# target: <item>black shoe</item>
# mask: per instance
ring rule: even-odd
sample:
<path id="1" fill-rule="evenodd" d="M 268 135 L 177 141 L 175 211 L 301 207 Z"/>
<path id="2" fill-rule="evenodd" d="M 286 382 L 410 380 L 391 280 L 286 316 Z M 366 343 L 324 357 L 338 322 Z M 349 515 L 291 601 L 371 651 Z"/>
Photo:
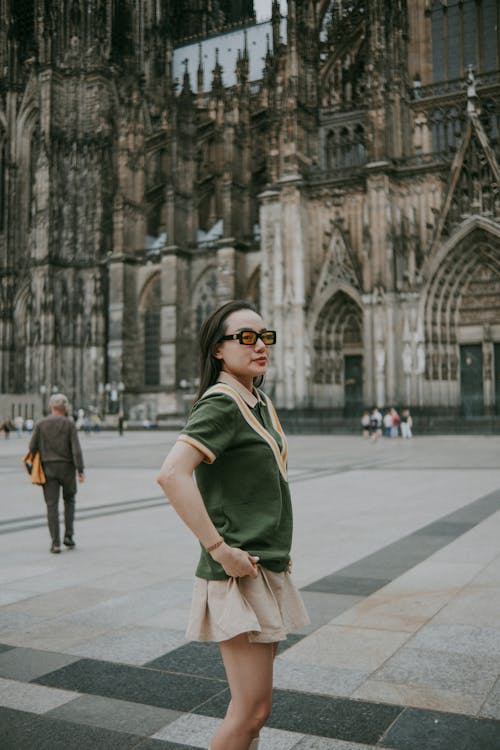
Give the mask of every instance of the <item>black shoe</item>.
<path id="1" fill-rule="evenodd" d="M 63 541 L 65 546 L 69 548 L 74 548 L 76 545 L 71 535 L 66 535 Z"/>
<path id="2" fill-rule="evenodd" d="M 49 552 L 57 554 L 61 553 L 61 547 L 57 545 L 53 544 L 52 545 Z"/>

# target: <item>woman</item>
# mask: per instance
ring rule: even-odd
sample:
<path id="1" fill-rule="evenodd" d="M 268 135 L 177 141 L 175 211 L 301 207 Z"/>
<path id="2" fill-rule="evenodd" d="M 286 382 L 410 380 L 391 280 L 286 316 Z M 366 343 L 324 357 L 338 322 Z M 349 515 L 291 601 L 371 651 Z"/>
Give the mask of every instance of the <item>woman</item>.
<path id="1" fill-rule="evenodd" d="M 200 332 L 201 366 L 200 390 L 186 427 L 167 457 L 160 471 L 158 481 L 176 511 L 201 542 L 201 555 L 197 569 L 187 637 L 193 640 L 218 641 L 231 693 L 231 699 L 225 718 L 212 739 L 210 750 L 257 750 L 259 732 L 271 711 L 273 661 L 278 643 L 289 631 L 303 628 L 309 621 L 299 594 L 291 581 L 289 572 L 292 529 L 292 512 L 286 473 L 286 440 L 271 402 L 256 386 L 266 372 L 270 348 L 276 341 L 276 332 L 267 330 L 255 307 L 248 302 L 232 301 L 221 307 L 206 320 Z"/>

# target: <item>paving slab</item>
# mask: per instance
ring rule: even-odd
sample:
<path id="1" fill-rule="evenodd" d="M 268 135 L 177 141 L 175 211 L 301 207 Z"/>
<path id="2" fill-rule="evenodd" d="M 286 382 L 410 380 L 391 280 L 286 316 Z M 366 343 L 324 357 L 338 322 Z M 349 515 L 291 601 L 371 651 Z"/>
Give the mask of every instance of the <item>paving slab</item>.
<path id="1" fill-rule="evenodd" d="M 432 709 L 444 711 L 451 711 L 458 714 L 475 715 L 481 715 L 484 702 L 484 693 L 476 694 L 467 692 L 429 686 L 423 686 L 384 681 L 376 677 L 365 680 L 362 685 L 352 693 L 351 698 L 393 704 L 401 704 L 406 706 Z M 491 718 L 497 718 L 485 712 Z"/>
<path id="2" fill-rule="evenodd" d="M 493 660 L 500 666 L 500 633 L 498 629 L 478 626 L 456 625 L 449 625 L 428 623 L 413 638 L 410 645 L 414 648 L 445 652 L 483 656 Z"/>
<path id="3" fill-rule="evenodd" d="M 2 588 L 0 591 L 0 607 L 24 600 L 36 594 L 33 592 L 20 591 L 2 584 Z"/>
<path id="4" fill-rule="evenodd" d="M 222 683 L 217 680 L 212 680 L 142 668 L 87 659 L 82 659 L 73 664 L 38 678 L 37 683 L 68 690 L 77 690 L 89 694 L 120 699 L 184 712 L 189 711 L 220 692 Z"/>
<path id="5" fill-rule="evenodd" d="M 74 700 L 79 694 L 72 691 L 66 691 L 27 683 L 16 680 L 11 680 L 0 678 L 0 706 L 4 708 L 9 708 L 29 712 L 36 714 L 44 714 L 52 709 Z"/>
<path id="6" fill-rule="evenodd" d="M 290 662 L 345 669 L 353 669 L 368 672 L 372 672 L 382 665 L 411 638 L 411 633 L 405 632 L 359 628 L 332 624 L 324 626 L 287 651 L 283 657 L 286 661 Z"/>
<path id="7" fill-rule="evenodd" d="M 480 715 L 486 717 L 500 720 L 500 678 L 499 678 L 488 695 L 479 712 Z"/>
<path id="8" fill-rule="evenodd" d="M 308 736 L 299 741 L 297 745 L 294 746 L 293 750 L 372 750 L 372 746 L 356 743 L 347 742 L 317 737 Z"/>
<path id="9" fill-rule="evenodd" d="M 500 739 L 500 735 L 498 722 L 482 720 L 476 718 L 444 713 L 419 711 L 414 709 L 406 709 L 385 735 L 381 747 L 399 748 L 398 750 L 452 750 L 498 750 Z"/>
<path id="10" fill-rule="evenodd" d="M 312 624 L 281 645 L 276 662 L 273 713 L 263 735 L 262 750 L 376 750 L 463 750 L 497 750 L 500 746 L 500 667 L 497 635 L 500 631 L 500 473 L 500 437 L 417 437 L 412 441 L 380 441 L 375 445 L 351 436 L 290 436 L 290 479 L 295 511 L 293 575 L 311 612 Z M 69 744 L 85 749 L 183 750 L 204 747 L 228 706 L 229 693 L 217 648 L 209 644 L 188 644 L 184 639 L 199 545 L 158 492 L 155 476 L 177 433 L 135 433 L 120 437 L 107 433 L 82 437 L 88 477 L 77 493 L 76 552 L 50 556 L 42 494 L 19 475 L 19 462 L 26 448 L 24 439 L 1 446 L 0 471 L 8 471 L 10 492 L 1 507 L 2 563 L 0 585 L 0 664 L 13 669 L 16 679 L 4 678 L 4 707 L 0 709 L 0 747 L 10 750 L 66 748 Z"/>
<path id="11" fill-rule="evenodd" d="M 292 663 L 283 658 L 278 657 L 275 663 L 274 678 L 274 684 L 277 688 L 288 689 L 295 689 L 298 685 L 305 692 L 336 696 L 351 696 L 359 686 L 365 682 L 370 673 L 358 670 L 327 667 L 323 667 L 315 665 Z"/>
<path id="12" fill-rule="evenodd" d="M 308 633 L 338 617 L 342 613 L 352 608 L 359 602 L 364 601 L 364 597 L 339 594 L 332 594 L 310 590 L 302 590 L 302 597 L 306 606 L 311 621 L 311 625 L 304 629 L 303 633 Z"/>
<path id="13" fill-rule="evenodd" d="M 53 719 L 10 709 L 0 709 L 0 747 L 5 750 L 65 750 L 69 747 L 74 747 L 80 750 L 127 750 L 137 746 L 137 736 Z"/>
<path id="14" fill-rule="evenodd" d="M 486 655 L 479 656 L 475 655 L 415 648 L 407 648 L 401 650 L 389 659 L 377 672 L 373 679 L 410 685 L 462 692 L 467 695 L 471 693 L 486 695 L 493 687 L 500 671 L 500 660 Z"/>
<path id="15" fill-rule="evenodd" d="M 46 716 L 67 721 L 99 727 L 111 730 L 146 736 L 154 734 L 160 727 L 164 727 L 178 718 L 182 714 L 172 710 L 136 703 L 91 695 L 84 695 L 47 712 Z"/>
<path id="16" fill-rule="evenodd" d="M 197 748 L 207 748 L 210 740 L 220 723 L 219 720 L 195 714 L 186 714 L 154 734 L 154 738 L 177 742 L 188 743 Z M 260 744 L 268 750 L 292 750 L 303 736 L 294 732 L 266 728 L 260 733 Z"/>
<path id="17" fill-rule="evenodd" d="M 66 648 L 64 653 L 95 659 L 139 665 L 145 664 L 157 657 L 162 656 L 185 643 L 184 635 L 178 631 L 141 626 L 132 626 L 125 629 L 118 629 Z"/>
<path id="18" fill-rule="evenodd" d="M 116 596 L 116 592 L 101 589 L 82 586 L 69 587 L 53 592 L 23 599 L 4 608 L 4 613 L 20 612 L 40 618 L 49 619 L 90 607 L 100 602 L 111 600 Z"/>
<path id="19" fill-rule="evenodd" d="M 0 654 L 0 677 L 22 680 L 28 682 L 36 678 L 77 661 L 78 658 L 58 653 L 33 649 L 17 648 L 13 648 Z"/>

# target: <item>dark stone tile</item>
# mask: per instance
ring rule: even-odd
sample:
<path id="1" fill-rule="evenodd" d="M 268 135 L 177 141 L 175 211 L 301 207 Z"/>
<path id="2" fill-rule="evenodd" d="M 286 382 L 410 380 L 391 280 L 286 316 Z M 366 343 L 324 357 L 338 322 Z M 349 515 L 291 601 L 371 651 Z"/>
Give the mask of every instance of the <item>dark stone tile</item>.
<path id="1" fill-rule="evenodd" d="M 449 520 L 446 517 L 441 520 L 424 527 L 422 531 L 425 535 L 434 536 L 448 536 L 452 539 L 457 538 L 468 531 L 476 525 L 476 522 L 457 521 Z"/>
<path id="2" fill-rule="evenodd" d="M 203 703 L 197 706 L 193 712 L 194 713 L 217 718 L 224 718 L 230 699 L 230 693 L 229 688 L 225 688 L 225 689 Z"/>
<path id="3" fill-rule="evenodd" d="M 73 664 L 43 676 L 33 681 L 38 684 L 85 693 L 104 696 L 182 711 L 189 711 L 218 693 L 222 686 L 219 681 L 178 674 L 87 659 L 83 659 Z"/>
<path id="4" fill-rule="evenodd" d="M 288 635 L 286 640 L 279 642 L 277 653 L 278 655 L 281 654 L 289 648 L 293 646 L 300 641 L 305 637 L 303 634 L 298 634 L 294 633 Z"/>
<path id="5" fill-rule="evenodd" d="M 9 645 L 0 643 L 0 653 L 11 650 L 12 649 L 16 647 Z"/>
<path id="6" fill-rule="evenodd" d="M 470 523 L 475 525 L 481 522 L 500 509 L 500 491 L 496 491 L 456 510 L 441 519 L 442 521 L 446 521 L 452 523 Z"/>
<path id="7" fill-rule="evenodd" d="M 191 642 L 149 662 L 145 666 L 159 670 L 187 675 L 203 676 L 212 679 L 225 680 L 226 676 L 219 648 L 216 643 L 205 643 Z"/>
<path id="8" fill-rule="evenodd" d="M 302 589 L 300 593 L 311 621 L 310 625 L 305 626 L 303 630 L 299 631 L 296 635 L 307 635 L 353 607 L 364 599 L 365 597 L 340 594 L 336 594 L 314 591 L 305 591 Z"/>
<path id="9" fill-rule="evenodd" d="M 433 533 L 427 533 L 422 530 L 401 539 L 351 565 L 337 571 L 334 575 L 337 576 L 373 580 L 381 580 L 383 585 L 395 579 L 423 561 L 449 543 L 456 537 L 442 533 L 438 534 L 437 528 Z"/>
<path id="10" fill-rule="evenodd" d="M 408 546 L 408 552 L 410 556 L 418 557 L 419 562 L 426 560 L 430 556 L 452 542 L 454 539 L 458 538 L 459 534 L 453 535 L 448 535 L 444 533 L 439 534 L 437 529 L 429 533 L 423 531 L 416 534 Z M 465 528 L 463 534 L 470 529 Z"/>
<path id="11" fill-rule="evenodd" d="M 323 737 L 327 737 L 364 744 L 375 744 L 404 709 L 400 706 L 373 703 L 286 690 L 273 690 L 273 711 L 267 723 L 269 727 Z M 224 716 L 230 698 L 228 690 L 226 694 L 220 694 L 196 709 L 196 713 L 220 718 Z"/>
<path id="12" fill-rule="evenodd" d="M 365 744 L 374 744 L 382 737 L 389 727 L 403 710 L 401 706 L 382 704 L 316 695 L 292 691 L 276 690 L 273 693 L 273 710 L 267 726 L 281 729 Z"/>
<path id="13" fill-rule="evenodd" d="M 214 643 L 204 643 L 192 642 L 185 645 L 149 662 L 142 666 L 175 674 L 200 676 L 210 679 L 227 682 L 224 668 L 218 645 Z M 302 634 L 290 634 L 285 641 L 280 641 L 278 648 L 278 653 L 282 653 L 300 641 L 305 636 Z"/>
<path id="14" fill-rule="evenodd" d="M 461 715 L 418 710 L 407 708 L 398 718 L 379 744 L 381 747 L 396 748 L 400 750 L 500 750 L 500 721 L 482 719 Z"/>
<path id="15" fill-rule="evenodd" d="M 199 746 L 197 747 L 165 741 L 150 739 L 139 745 L 133 750 L 200 750 Z"/>
<path id="16" fill-rule="evenodd" d="M 500 490 L 475 501 L 400 539 L 350 565 L 312 583 L 302 589 L 303 591 L 360 596 L 368 596 L 417 565 L 448 544 L 500 509 Z"/>
<path id="17" fill-rule="evenodd" d="M 357 596 L 368 596 L 389 583 L 391 579 L 366 578 L 346 576 L 342 575 L 342 572 L 337 572 L 320 579 L 303 588 L 304 591 L 313 591 L 326 593 L 347 594 Z"/>
<path id="18" fill-rule="evenodd" d="M 44 713 L 45 717 L 81 724 L 86 724 L 116 732 L 130 733 L 142 737 L 149 737 L 169 723 L 179 718 L 183 713 L 168 709 L 150 706 L 144 704 L 93 695 L 83 695 Z"/>
<path id="19" fill-rule="evenodd" d="M 68 750 L 68 748 L 78 748 L 78 750 L 127 750 L 137 745 L 138 739 L 135 735 L 95 728 L 64 721 L 52 720 L 30 713 L 0 708 L 0 747 L 4 750 L 57 750 Z"/>
<path id="20" fill-rule="evenodd" d="M 477 509 L 485 513 L 489 512 L 490 514 L 495 512 L 500 509 L 500 490 L 496 490 L 489 494 L 484 496 L 470 505 L 475 505 Z"/>
<path id="21" fill-rule="evenodd" d="M 374 580 L 390 581 L 398 577 L 408 570 L 409 565 L 413 565 L 420 561 L 422 555 L 414 550 L 413 555 L 408 551 L 404 550 L 402 554 L 397 554 L 390 550 L 383 550 L 380 553 L 364 558 L 358 562 L 337 571 L 336 575 L 344 577 Z"/>
<path id="22" fill-rule="evenodd" d="M 224 718 L 230 699 L 230 693 L 229 688 L 225 688 L 225 689 L 203 703 L 197 706 L 193 712 L 202 715 L 218 718 Z"/>

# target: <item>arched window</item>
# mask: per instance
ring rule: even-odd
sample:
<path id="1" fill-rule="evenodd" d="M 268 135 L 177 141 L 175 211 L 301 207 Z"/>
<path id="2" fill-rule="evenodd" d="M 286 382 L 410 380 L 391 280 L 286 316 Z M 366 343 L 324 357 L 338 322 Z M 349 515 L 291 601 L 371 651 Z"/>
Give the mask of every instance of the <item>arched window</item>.
<path id="1" fill-rule="evenodd" d="M 339 166 L 349 166 L 351 162 L 351 146 L 349 130 L 345 127 L 340 130 L 339 147 Z"/>
<path id="2" fill-rule="evenodd" d="M 133 51 L 132 19 L 129 4 L 126 0 L 115 0 L 113 20 L 112 45 L 112 53 L 113 59 L 119 61 L 124 57 L 129 56 Z"/>
<path id="3" fill-rule="evenodd" d="M 364 129 L 362 125 L 358 124 L 354 130 L 354 164 L 360 165 L 364 163 L 366 158 L 365 139 L 364 133 Z"/>
<path id="4" fill-rule="evenodd" d="M 13 28 L 13 33 L 16 39 L 21 58 L 23 61 L 35 53 L 35 0 L 11 0 L 10 4 L 11 8 L 10 10 Z"/>
<path id="5" fill-rule="evenodd" d="M 463 0 L 459 2 L 442 2 L 442 0 L 433 0 L 431 9 L 433 78 L 435 82 L 457 79 L 464 76 L 468 66 L 472 65 L 477 73 L 484 73 L 500 69 L 500 54 L 498 32 L 500 25 L 500 5 L 497 0 Z"/>
<path id="6" fill-rule="evenodd" d="M 333 131 L 329 131 L 326 137 L 326 167 L 328 170 L 332 169 L 335 165 L 335 135 Z"/>
<path id="7" fill-rule="evenodd" d="M 144 384 L 147 386 L 156 386 L 160 385 L 160 343 L 161 329 L 160 325 L 161 307 L 161 281 L 158 277 L 151 285 L 147 295 L 144 310 Z"/>
<path id="8" fill-rule="evenodd" d="M 215 268 L 207 268 L 202 277 L 198 282 L 194 290 L 193 297 L 194 325 L 194 330 L 199 331 L 203 322 L 214 310 L 216 306 L 216 296 L 217 280 Z"/>
<path id="9" fill-rule="evenodd" d="M 40 147 L 39 134 L 38 127 L 36 127 L 31 137 L 30 146 L 30 154 L 28 194 L 28 222 L 31 227 L 35 208 L 34 202 L 36 199 L 36 173 Z"/>

